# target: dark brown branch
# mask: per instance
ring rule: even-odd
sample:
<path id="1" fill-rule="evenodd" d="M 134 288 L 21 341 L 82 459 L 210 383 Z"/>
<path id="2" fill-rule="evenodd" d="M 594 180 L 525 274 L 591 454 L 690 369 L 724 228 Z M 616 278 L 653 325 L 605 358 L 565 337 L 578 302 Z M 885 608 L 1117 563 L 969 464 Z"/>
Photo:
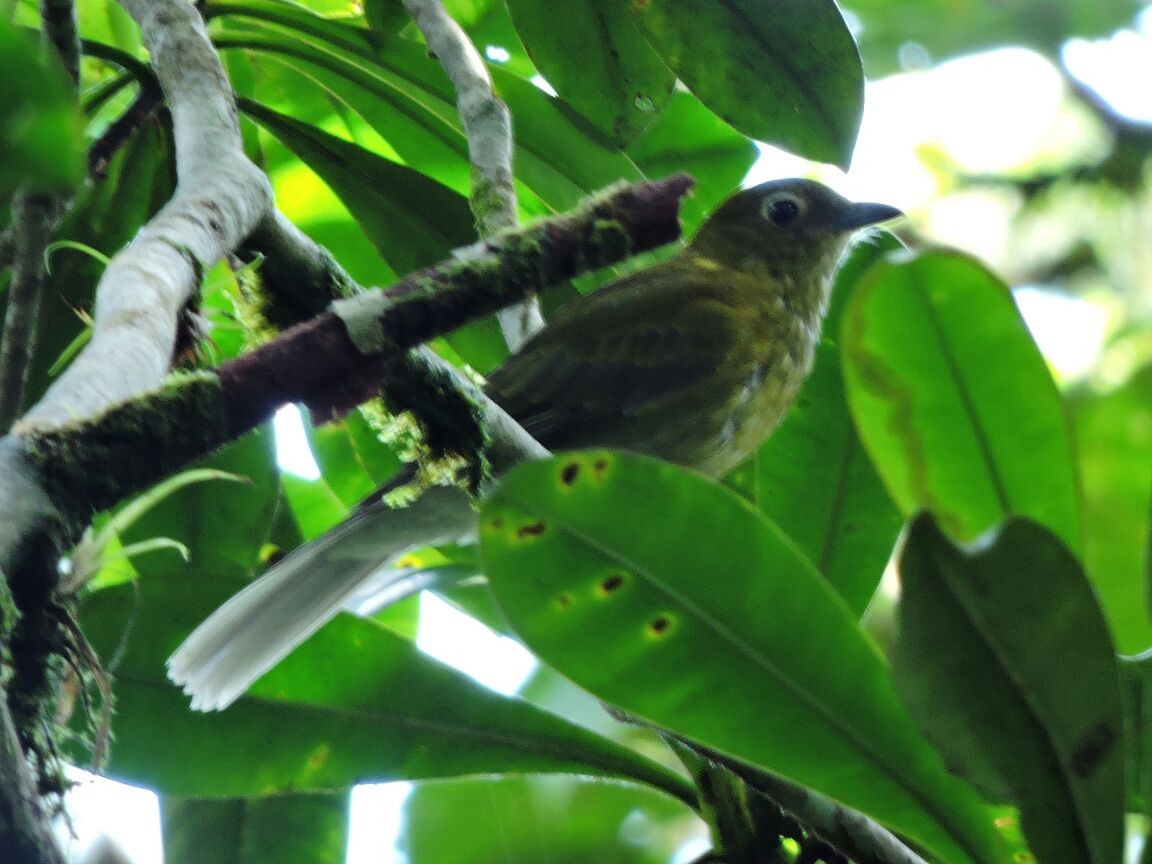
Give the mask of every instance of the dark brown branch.
<path id="1" fill-rule="evenodd" d="M 15 195 L 12 207 L 13 243 L 13 267 L 2 334 L 0 338 L 0 431 L 7 431 L 20 413 L 24 401 L 26 385 L 35 347 L 37 328 L 45 277 L 44 251 L 48 244 L 59 214 L 59 199 L 57 195 L 22 190 Z"/>
<path id="2" fill-rule="evenodd" d="M 482 252 L 466 260 L 452 260 L 412 274 L 383 292 L 371 292 L 347 303 L 365 302 L 361 326 L 374 327 L 380 355 L 392 356 L 518 301 L 538 289 L 672 241 L 679 236 L 678 205 L 693 181 L 684 174 L 664 180 L 621 188 L 593 199 L 573 214 L 544 221 L 502 234 L 480 245 Z M 236 435 L 262 422 L 276 407 L 290 401 L 303 402 L 324 415 L 341 414 L 379 390 L 383 363 L 356 346 L 345 327 L 351 313 L 342 313 L 343 320 L 330 312 L 284 333 L 282 337 L 220 368 L 230 427 Z"/>
<path id="3" fill-rule="evenodd" d="M 708 750 L 690 745 L 730 770 L 747 784 L 749 788 L 765 796 L 794 818 L 806 829 L 836 851 L 857 864 L 926 864 L 925 860 L 891 832 L 864 814 L 787 780 Z"/>
<path id="4" fill-rule="evenodd" d="M 0 860 L 8 862 L 27 862 L 31 864 L 65 864 L 65 860 L 49 828 L 49 822 L 24 755 L 4 689 L 0 689 L 0 725 Z"/>
<path id="5" fill-rule="evenodd" d="M 9 494 L 18 496 L 12 511 L 29 516 L 28 522 L 42 529 L 27 535 L 11 536 L 12 525 L 0 525 L 0 539 L 12 541 L 0 549 L 0 641 L 6 673 L 0 686 L 0 860 L 45 864 L 64 864 L 65 858 L 54 835 L 29 758 L 45 758 L 31 742 L 27 729 L 40 721 L 45 668 L 40 642 L 45 631 L 43 602 L 51 590 L 51 584 L 27 584 L 24 570 L 12 568 L 10 552 L 18 549 L 24 558 L 40 564 L 53 544 L 52 518 L 37 504 L 44 499 L 37 488 L 21 490 L 26 474 L 14 472 L 3 474 Z M 0 354 L 0 430 L 7 431 L 21 408 L 34 346 L 44 279 L 43 254 L 58 220 L 71 204 L 71 192 L 59 191 L 50 193 L 23 186 L 13 200 L 10 245 L 13 267 Z M 41 39 L 58 58 L 74 86 L 79 80 L 80 46 L 73 0 L 40 0 Z M 44 779 L 43 765 L 39 765 L 40 780 Z M 35 565 L 28 570 L 39 573 L 42 569 Z"/>
<path id="6" fill-rule="evenodd" d="M 90 178 L 98 180 L 103 178 L 113 157 L 130 139 L 134 133 L 146 124 L 157 112 L 163 104 L 163 95 L 159 85 L 154 78 L 149 77 L 141 80 L 139 92 L 136 97 L 126 110 L 120 115 L 90 147 L 87 156 L 88 173 Z"/>
<path id="7" fill-rule="evenodd" d="M 78 525 L 91 513 L 106 508 L 266 421 L 281 404 L 300 401 L 327 415 L 342 413 L 386 387 L 396 358 L 414 346 L 521 299 L 528 292 L 674 240 L 679 236 L 678 204 L 693 182 L 684 174 L 666 180 L 621 187 L 592 199 L 572 214 L 539 222 L 492 239 L 467 261 L 449 261 L 407 277 L 386 292 L 368 292 L 361 297 L 386 296 L 392 304 L 378 316 L 369 313 L 367 321 L 385 335 L 386 345 L 377 353 L 365 354 L 350 338 L 344 320 L 329 312 L 284 333 L 281 337 L 221 367 L 216 375 L 204 373 L 178 380 L 161 391 L 124 404 L 85 424 L 26 437 L 20 449 L 35 465 L 54 504 L 66 510 Z M 141 451 L 152 454 L 151 460 L 140 460 Z M 4 512 L 3 492 L 0 488 L 0 512 Z M 7 469 L 0 459 L 0 475 Z"/>
<path id="8" fill-rule="evenodd" d="M 71 193 L 58 190 L 52 193 L 23 186 L 13 198 L 11 221 L 3 251 L 5 261 L 11 261 L 13 269 L 3 330 L 0 340 L 0 432 L 6 432 L 18 415 L 23 403 L 28 373 L 34 351 L 44 277 L 43 253 L 60 218 L 71 203 Z M 41 41 L 58 60 L 74 86 L 79 80 L 80 45 L 73 0 L 40 0 Z"/>
<path id="9" fill-rule="evenodd" d="M 79 34 L 73 0 L 41 0 L 39 4 L 43 41 L 54 50 L 69 78 L 74 85 L 78 83 L 81 49 Z"/>

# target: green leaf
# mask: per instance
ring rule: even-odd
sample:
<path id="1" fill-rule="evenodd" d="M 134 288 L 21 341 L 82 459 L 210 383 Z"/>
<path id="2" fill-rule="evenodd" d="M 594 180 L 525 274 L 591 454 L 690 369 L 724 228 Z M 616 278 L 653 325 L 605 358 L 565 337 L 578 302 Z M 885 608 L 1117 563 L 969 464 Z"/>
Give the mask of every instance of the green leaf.
<path id="1" fill-rule="evenodd" d="M 1084 560 L 1121 653 L 1137 654 L 1152 645 L 1152 622 L 1149 618 L 1147 574 L 1151 565 L 1149 541 L 1152 527 L 1152 367 L 1144 367 L 1120 388 L 1108 392 L 1084 391 L 1072 398 L 1071 405 L 1083 489 L 1084 535 Z"/>
<path id="2" fill-rule="evenodd" d="M 1113 864 L 1123 859 L 1124 774 L 1119 678 L 1113 646 L 1103 617 L 1084 572 L 1070 551 L 1044 527 L 1023 519 L 1010 520 L 998 533 L 969 548 L 954 547 L 927 515 L 913 522 L 899 562 L 902 590 L 894 673 L 902 696 L 952 769 L 982 788 L 990 798 L 1020 807 L 1022 830 L 1038 860 L 1050 864 Z"/>
<path id="3" fill-rule="evenodd" d="M 805 383 L 794 406 L 776 432 L 729 481 L 782 529 L 844 598 L 857 617 L 861 615 L 876 590 L 904 520 L 886 492 L 857 435 L 845 400 L 837 336 L 842 312 L 863 273 L 886 254 L 901 247 L 896 239 L 885 233 L 875 244 L 857 246 L 839 273 L 811 375 Z"/>
<path id="4" fill-rule="evenodd" d="M 160 800 L 165 864 L 263 864 L 274 861 L 278 864 L 312 864 L 323 861 L 343 861 L 347 848 L 348 818 L 348 795 L 344 793 L 293 794 L 241 799 L 201 799 L 164 797 Z"/>
<path id="5" fill-rule="evenodd" d="M 467 182 L 467 149 L 452 87 L 437 62 L 429 57 L 425 46 L 403 38 L 388 39 L 377 54 L 330 44 L 317 45 L 274 31 L 223 35 L 213 40 L 222 49 L 237 48 L 292 57 L 310 74 L 345 101 L 394 146 L 403 159 L 414 167 L 440 178 L 438 166 L 454 165 L 457 182 L 444 181 L 460 191 Z M 587 193 L 621 179 L 637 180 L 643 177 L 629 159 L 573 120 L 560 104 L 530 82 L 495 67 L 491 71 L 497 93 L 507 104 L 516 120 L 514 169 L 517 177 L 553 210 L 566 210 Z"/>
<path id="6" fill-rule="evenodd" d="M 682 170 L 692 174 L 696 181 L 692 194 L 681 203 L 681 215 L 686 235 L 713 209 L 739 186 L 758 156 L 757 146 L 718 118 L 690 93 L 679 91 L 674 93 L 656 120 L 628 147 L 627 154 L 648 177 L 665 177 Z"/>
<path id="7" fill-rule="evenodd" d="M 224 16 L 237 16 L 266 22 L 305 35 L 311 42 L 326 43 L 355 50 L 374 51 L 374 39 L 372 31 L 325 17 L 302 6 L 271 0 L 244 0 L 240 2 L 229 2 L 225 0 L 214 0 L 206 5 L 207 20 Z M 375 0 L 365 5 L 365 11 L 372 19 L 388 11 L 385 7 L 392 4 L 387 0 Z M 394 2 L 399 16 L 408 19 L 399 2 Z"/>
<path id="8" fill-rule="evenodd" d="M 951 862 L 999 861 L 999 844 L 989 818 L 970 789 L 949 776 L 901 706 L 881 655 L 858 628 L 850 610 L 777 527 L 732 493 L 693 472 L 648 458 L 608 451 L 591 451 L 520 465 L 504 478 L 481 512 L 482 557 L 495 594 L 513 627 L 540 657 L 592 693 L 637 716 L 715 750 L 803 784 L 870 815 Z"/>
<path id="9" fill-rule="evenodd" d="M 1147 651 L 1136 657 L 1120 657 L 1121 684 L 1123 691 L 1125 763 L 1124 772 L 1127 783 L 1127 811 L 1152 816 L 1152 731 L 1152 651 Z"/>
<path id="10" fill-rule="evenodd" d="M 551 207 L 560 211 L 569 209 L 584 195 L 621 180 L 636 181 L 644 179 L 643 175 L 623 153 L 610 147 L 573 120 L 560 102 L 546 94 L 530 82 L 503 70 L 490 69 L 497 94 L 506 101 L 515 120 L 515 151 L 514 168 L 517 177 Z"/>
<path id="11" fill-rule="evenodd" d="M 689 801 L 692 791 L 677 775 L 632 752 L 522 700 L 493 693 L 466 676 L 421 653 L 413 643 L 370 621 L 343 614 L 298 648 L 226 712 L 193 713 L 184 697 L 165 677 L 163 661 L 187 634 L 222 598 L 217 591 L 202 590 L 193 595 L 173 580 L 144 580 L 137 585 L 98 591 L 86 601 L 82 617 L 84 630 L 101 656 L 109 657 L 123 642 L 122 661 L 113 670 L 116 707 L 112 731 L 116 742 L 107 769 L 108 775 L 170 795 L 233 796 L 349 788 L 356 783 L 420 779 L 491 773 L 556 772 L 623 778 L 651 785 Z"/>
<path id="12" fill-rule="evenodd" d="M 860 21 L 859 33 L 860 45 L 871 78 L 902 71 L 906 68 L 901 62 L 910 46 L 924 54 L 921 65 L 938 62 L 957 55 L 975 53 L 999 47 L 1024 45 L 1033 48 L 1056 60 L 1064 43 L 1073 38 L 1086 39 L 1111 36 L 1116 30 L 1131 24 L 1138 7 L 1132 0 L 1097 0 L 1087 3 L 1077 0 L 1017 0 L 1011 3 L 957 2 L 953 0 L 852 0 L 848 7 Z"/>
<path id="13" fill-rule="evenodd" d="M 270 131 L 312 168 L 339 196 L 384 258 L 397 273 L 404 274 L 436 262 L 447 256 L 453 248 L 465 245 L 475 239 L 472 215 L 467 202 L 462 196 L 422 174 L 317 128 L 273 111 L 250 100 L 242 99 L 238 103 L 242 110 Z"/>
<path id="14" fill-rule="evenodd" d="M 5 20 L 0 20 L 0 78 L 6 83 L 0 90 L 0 196 L 6 196 L 22 182 L 39 189 L 70 189 L 79 183 L 84 174 L 84 122 L 72 87 L 59 63 L 48 57 L 30 34 L 12 28 Z"/>
<path id="15" fill-rule="evenodd" d="M 183 544 L 190 551 L 190 559 L 185 565 L 172 554 L 151 555 L 134 561 L 134 566 L 141 575 L 180 581 L 192 574 L 198 583 L 205 579 L 233 581 L 250 572 L 258 557 L 273 518 L 278 496 L 274 437 L 269 427 L 262 428 L 234 442 L 196 465 L 217 469 L 242 478 L 245 482 L 214 480 L 184 486 L 156 503 L 121 532 L 121 540 L 127 545 L 162 536 Z"/>
<path id="16" fill-rule="evenodd" d="M 338 423 L 329 423 L 317 426 L 304 422 L 310 445 L 327 484 L 346 506 L 352 506 L 361 501 L 376 488 L 396 473 L 402 462 L 391 449 L 381 442 L 378 436 L 359 411 L 352 411 Z"/>
<path id="17" fill-rule="evenodd" d="M 682 805 L 643 788 L 564 777 L 530 776 L 443 781 L 418 784 L 404 803 L 404 829 L 396 848 L 410 861 L 434 864 L 591 864 L 598 861 L 614 864 L 666 864 L 674 859 L 686 833 L 694 827 L 695 820 Z M 466 826 L 467 831 L 445 831 L 445 825 Z"/>
<path id="18" fill-rule="evenodd" d="M 281 479 L 285 498 L 299 531 L 299 535 L 304 539 L 311 539 L 319 535 L 348 516 L 348 507 L 332 489 L 324 478 L 309 480 L 285 472 Z"/>
<path id="19" fill-rule="evenodd" d="M 652 122 L 672 92 L 676 78 L 636 29 L 623 3 L 583 0 L 565 5 L 563 26 L 557 26 L 556 5 L 548 0 L 508 0 L 508 7 L 520 38 L 537 68 L 561 96 L 595 126 L 619 144 L 625 144 Z"/>
<path id="20" fill-rule="evenodd" d="M 365 0 L 364 5 L 365 16 L 370 29 L 376 33 L 394 33 L 406 26 L 411 21 L 400 0 Z"/>
<path id="21" fill-rule="evenodd" d="M 1077 478 L 1066 421 L 1056 386 L 1005 285 L 976 260 L 956 252 L 932 251 L 875 266 L 858 286 L 841 325 L 842 360 L 849 404 L 861 437 L 891 494 L 906 514 L 928 508 L 950 535 L 969 540 L 1012 515 L 1024 515 L 1046 526 L 1073 550 L 1080 549 Z"/>
<path id="22" fill-rule="evenodd" d="M 695 95 L 727 122 L 750 137 L 773 143 L 804 157 L 849 167 L 863 110 L 864 77 L 856 44 L 833 0 L 727 0 L 648 0 L 628 4 L 637 24 L 654 48 Z"/>

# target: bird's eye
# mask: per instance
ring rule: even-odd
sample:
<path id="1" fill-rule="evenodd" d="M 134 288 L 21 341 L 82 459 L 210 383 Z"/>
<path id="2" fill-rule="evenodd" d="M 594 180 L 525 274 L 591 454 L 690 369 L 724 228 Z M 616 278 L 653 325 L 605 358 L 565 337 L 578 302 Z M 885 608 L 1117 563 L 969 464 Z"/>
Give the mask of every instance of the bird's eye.
<path id="1" fill-rule="evenodd" d="M 800 204 L 793 196 L 775 196 L 764 201 L 762 208 L 763 215 L 777 226 L 782 227 L 788 226 L 796 220 L 802 210 Z"/>

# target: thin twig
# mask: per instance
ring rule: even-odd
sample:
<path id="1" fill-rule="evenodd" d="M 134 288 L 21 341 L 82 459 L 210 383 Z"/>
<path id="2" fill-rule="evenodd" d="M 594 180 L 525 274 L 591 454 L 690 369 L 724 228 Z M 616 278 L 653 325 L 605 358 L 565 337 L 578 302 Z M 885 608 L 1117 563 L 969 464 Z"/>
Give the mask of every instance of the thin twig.
<path id="1" fill-rule="evenodd" d="M 179 190 L 171 202 L 148 224 L 131 247 L 117 256 L 98 284 L 93 341 L 15 428 L 24 430 L 58 428 L 97 415 L 111 405 L 158 386 L 169 369 L 180 314 L 205 269 L 238 244 L 272 205 L 268 178 L 244 157 L 230 87 L 197 11 L 183 0 L 122 0 L 137 22 L 173 114 Z M 12 435 L 0 440 L 0 477 L 0 588 L 5 598 L 0 608 L 6 656 L 21 657 L 21 674 L 7 679 L 0 693 L 0 860 L 47 864 L 62 864 L 64 859 L 54 840 L 28 760 L 40 754 L 23 753 L 14 714 L 25 727 L 50 708 L 43 691 L 45 658 L 37 638 L 49 613 L 46 601 L 57 578 L 55 567 L 60 543 L 70 527 L 55 503 L 44 494 L 44 474 L 31 468 L 23 454 L 25 440 Z M 67 0 L 43 0 L 44 36 L 73 75 L 78 67 L 74 22 Z M 32 247 L 44 242 L 46 219 L 37 219 L 35 225 L 14 225 L 13 242 L 16 267 L 33 268 L 42 257 Z M 17 304 L 25 321 L 34 320 L 29 303 Z M 26 356 L 30 336 L 14 340 Z M 18 404 L 20 396 L 6 387 L 5 399 Z M 55 753 L 49 730 L 44 753 Z M 16 331 L 30 334 L 32 327 L 24 322 Z M 26 704 L 17 712 L 15 695 Z"/>
<path id="2" fill-rule="evenodd" d="M 861 812 L 845 806 L 825 796 L 779 777 L 698 746 L 690 746 L 732 771 L 752 789 L 764 795 L 793 817 L 810 832 L 824 841 L 832 848 L 857 864 L 926 864 L 925 860 L 887 829 Z"/>
<path id="3" fill-rule="evenodd" d="M 163 104 L 163 94 L 158 84 L 154 79 L 147 78 L 142 80 L 136 97 L 126 110 L 108 126 L 102 135 L 89 148 L 87 161 L 89 177 L 97 181 L 103 178 L 114 155 L 125 145 L 132 135 L 149 121 Z"/>
<path id="4" fill-rule="evenodd" d="M 15 196 L 12 204 L 13 246 L 13 266 L 3 330 L 0 340 L 0 433 L 8 430 L 21 410 L 34 351 L 45 276 L 44 251 L 50 240 L 58 210 L 58 198 L 54 195 L 21 189 Z"/>
<path id="5" fill-rule="evenodd" d="M 47 193 L 24 186 L 14 195 L 6 244 L 13 266 L 3 333 L 0 337 L 0 431 L 7 431 L 22 406 L 34 346 L 44 279 L 43 254 L 54 228 L 72 200 L 71 193 Z M 20 675 L 11 675 L 0 686 L 0 860 L 45 864 L 64 864 L 65 857 L 54 836 L 29 759 L 23 747 L 9 701 L 8 687 L 18 682 Z M 58 58 L 74 86 L 79 80 L 80 47 L 73 0 L 40 0 L 41 39 Z M 5 598 L 0 627 L 5 643 L 3 652 L 6 658 L 24 641 L 24 629 L 37 627 L 42 610 L 34 610 L 31 616 L 17 611 L 6 556 L 0 554 L 0 592 Z M 44 499 L 37 488 L 14 509 L 27 513 L 38 511 Z M 16 488 L 24 479 L 11 474 L 5 481 Z M 31 524 L 41 524 L 38 517 L 28 519 Z M 12 530 L 9 524 L 0 536 Z"/>
<path id="6" fill-rule="evenodd" d="M 0 260 L 11 261 L 13 269 L 3 330 L 0 340 L 0 433 L 8 430 L 21 409 L 34 352 L 44 279 L 43 253 L 59 220 L 68 207 L 72 196 L 67 192 L 50 193 L 22 185 L 13 198 L 10 224 L 0 245 Z M 80 44 L 73 0 L 40 0 L 41 41 L 59 61 L 74 86 L 79 80 Z"/>
<path id="7" fill-rule="evenodd" d="M 480 236 L 484 238 L 517 223 L 517 201 L 512 172 L 512 119 L 506 104 L 495 95 L 491 79 L 483 59 L 465 32 L 448 14 L 440 0 L 404 0 L 404 5 L 455 88 L 457 95 L 457 108 L 468 142 L 473 177 L 471 203 Z M 544 324 L 537 299 L 533 296 L 517 306 L 502 310 L 498 316 L 508 347 L 514 350 Z"/>
<path id="8" fill-rule="evenodd" d="M 81 51 L 79 34 L 73 0 L 40 0 L 41 32 L 43 41 L 52 48 L 62 65 L 67 75 L 74 85 L 78 83 Z"/>

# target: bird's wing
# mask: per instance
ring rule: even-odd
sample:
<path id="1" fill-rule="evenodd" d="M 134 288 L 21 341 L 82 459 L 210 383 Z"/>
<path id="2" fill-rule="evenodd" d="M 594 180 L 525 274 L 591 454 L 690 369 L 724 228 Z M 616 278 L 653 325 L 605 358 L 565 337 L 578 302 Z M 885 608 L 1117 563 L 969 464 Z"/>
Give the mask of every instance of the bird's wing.
<path id="1" fill-rule="evenodd" d="M 629 442 L 620 439 L 621 419 L 634 419 L 671 406 L 706 383 L 723 384 L 715 378 L 740 344 L 741 317 L 730 285 L 724 283 L 718 266 L 704 267 L 681 256 L 663 264 L 637 271 L 580 300 L 577 314 L 561 313 L 489 378 L 488 393 L 546 447 L 557 449 L 594 445 L 627 446 Z"/>

